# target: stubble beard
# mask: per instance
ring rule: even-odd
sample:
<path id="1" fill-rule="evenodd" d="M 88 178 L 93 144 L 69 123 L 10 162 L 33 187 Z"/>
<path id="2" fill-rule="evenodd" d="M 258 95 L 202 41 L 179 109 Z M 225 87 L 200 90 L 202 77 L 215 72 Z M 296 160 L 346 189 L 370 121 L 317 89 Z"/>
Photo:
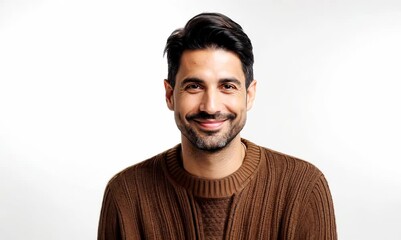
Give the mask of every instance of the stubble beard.
<path id="1" fill-rule="evenodd" d="M 197 149 L 208 152 L 217 152 L 223 149 L 230 144 L 233 139 L 240 133 L 244 126 L 246 121 L 246 115 L 243 119 L 236 123 L 235 122 L 238 116 L 235 115 L 225 121 L 229 121 L 229 130 L 226 132 L 221 132 L 225 130 L 224 129 L 217 131 L 200 131 L 193 127 L 189 124 L 176 124 L 181 132 Z M 187 118 L 190 123 L 191 118 Z"/>

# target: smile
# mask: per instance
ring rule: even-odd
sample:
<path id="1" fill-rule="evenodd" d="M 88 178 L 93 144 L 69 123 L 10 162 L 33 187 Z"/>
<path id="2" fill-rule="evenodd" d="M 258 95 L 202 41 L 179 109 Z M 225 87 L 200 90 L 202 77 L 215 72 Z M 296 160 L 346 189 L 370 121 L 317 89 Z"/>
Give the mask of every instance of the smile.
<path id="1" fill-rule="evenodd" d="M 219 130 L 226 120 L 222 120 L 206 119 L 201 119 L 193 121 L 197 123 L 197 124 L 202 130 L 211 131 L 215 131 Z"/>

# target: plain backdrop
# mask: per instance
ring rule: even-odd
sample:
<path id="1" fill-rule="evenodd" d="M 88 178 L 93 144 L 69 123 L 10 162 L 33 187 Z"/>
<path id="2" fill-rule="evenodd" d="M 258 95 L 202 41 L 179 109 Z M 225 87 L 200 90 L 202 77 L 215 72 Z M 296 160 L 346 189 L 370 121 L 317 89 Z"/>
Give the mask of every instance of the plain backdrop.
<path id="1" fill-rule="evenodd" d="M 401 70 L 401 1 L 371 0 L 267 0 L 263 1 L 215 0 L 126 1 L 82 0 L 0 0 L 0 239 L 60 240 L 95 239 L 104 188 L 111 177 L 120 170 L 146 159 L 179 143 L 180 135 L 171 113 L 165 105 L 163 81 L 167 74 L 166 59 L 162 56 L 166 39 L 173 30 L 184 25 L 189 18 L 201 12 L 220 11 L 241 24 L 253 43 L 255 58 L 255 77 L 258 81 L 257 97 L 242 136 L 258 144 L 307 160 L 320 168 L 328 179 L 334 200 L 339 240 L 401 239 L 401 115 L 400 110 Z"/>

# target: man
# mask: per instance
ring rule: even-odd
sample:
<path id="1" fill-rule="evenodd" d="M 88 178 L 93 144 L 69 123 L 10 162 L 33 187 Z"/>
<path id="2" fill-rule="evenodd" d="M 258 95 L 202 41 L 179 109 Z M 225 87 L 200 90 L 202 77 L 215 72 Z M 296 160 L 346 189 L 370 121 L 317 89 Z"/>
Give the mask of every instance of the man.
<path id="1" fill-rule="evenodd" d="M 181 132 L 181 144 L 145 161 L 128 168 L 116 175 L 109 183 L 105 191 L 99 226 L 98 239 L 307 239 L 336 239 L 336 228 L 332 200 L 327 183 L 322 173 L 311 164 L 293 157 L 261 147 L 240 137 L 240 132 L 245 125 L 247 111 L 251 109 L 255 96 L 256 82 L 253 78 L 253 56 L 251 42 L 240 26 L 224 15 L 215 13 L 203 13 L 192 18 L 184 28 L 174 31 L 168 39 L 165 50 L 168 61 L 168 79 L 164 82 L 167 107 L 174 112 L 176 124 Z"/>

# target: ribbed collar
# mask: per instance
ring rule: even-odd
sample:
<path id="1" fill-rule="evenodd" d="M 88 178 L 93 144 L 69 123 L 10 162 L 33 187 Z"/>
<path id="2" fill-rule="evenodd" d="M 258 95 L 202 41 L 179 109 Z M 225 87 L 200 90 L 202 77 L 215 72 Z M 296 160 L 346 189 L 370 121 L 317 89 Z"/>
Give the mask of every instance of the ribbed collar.
<path id="1" fill-rule="evenodd" d="M 261 159 L 259 146 L 256 145 L 249 141 L 242 139 L 247 148 L 244 160 L 240 168 L 232 174 L 222 179 L 206 179 L 192 175 L 183 168 L 181 157 L 181 146 L 180 144 L 166 152 L 165 170 L 166 170 L 170 180 L 184 188 L 188 191 L 199 197 L 210 198 L 219 198 L 232 196 L 233 194 L 242 190 L 253 177 L 256 173 Z"/>

